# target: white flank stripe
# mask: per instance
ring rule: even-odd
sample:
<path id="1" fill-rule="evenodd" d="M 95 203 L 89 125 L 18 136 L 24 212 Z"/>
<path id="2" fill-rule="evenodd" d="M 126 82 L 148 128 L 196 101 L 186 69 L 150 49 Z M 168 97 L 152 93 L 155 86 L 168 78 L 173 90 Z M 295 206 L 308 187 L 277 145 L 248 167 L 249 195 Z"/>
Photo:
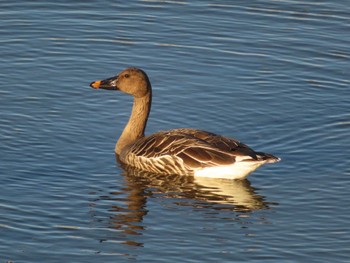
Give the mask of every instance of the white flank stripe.
<path id="1" fill-rule="evenodd" d="M 248 161 L 243 161 L 241 162 L 235 162 L 234 164 L 222 166 L 209 167 L 201 169 L 199 169 L 194 172 L 194 176 L 201 177 L 217 178 L 234 179 L 243 179 L 249 175 L 252 172 L 265 163 L 265 161 L 258 162 Z"/>

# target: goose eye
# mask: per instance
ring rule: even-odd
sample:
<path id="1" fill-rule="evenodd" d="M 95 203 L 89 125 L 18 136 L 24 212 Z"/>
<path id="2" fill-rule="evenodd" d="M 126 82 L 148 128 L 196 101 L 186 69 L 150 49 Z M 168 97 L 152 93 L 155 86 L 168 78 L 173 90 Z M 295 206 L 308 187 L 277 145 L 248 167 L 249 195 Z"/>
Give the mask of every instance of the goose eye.
<path id="1" fill-rule="evenodd" d="M 129 74 L 125 74 L 124 76 L 125 78 L 129 78 Z"/>

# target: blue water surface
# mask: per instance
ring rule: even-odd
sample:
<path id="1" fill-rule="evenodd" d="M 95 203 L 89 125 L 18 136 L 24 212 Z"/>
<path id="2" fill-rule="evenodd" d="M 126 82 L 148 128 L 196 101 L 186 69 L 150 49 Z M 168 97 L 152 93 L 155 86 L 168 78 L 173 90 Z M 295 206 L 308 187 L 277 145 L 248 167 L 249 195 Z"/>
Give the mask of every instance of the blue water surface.
<path id="1" fill-rule="evenodd" d="M 0 262 L 248 262 L 350 262 L 350 213 L 348 208 L 350 181 L 349 141 L 350 135 L 350 48 L 350 7 L 347 1 L 258 0 L 248 1 L 74 1 L 59 0 L 55 1 L 2 1 L 0 5 L 0 81 Z M 115 160 L 114 145 L 130 113 L 132 98 L 118 92 L 90 89 L 89 82 L 109 77 L 129 66 L 139 67 L 147 72 L 153 86 L 153 103 L 146 133 L 180 127 L 194 127 L 237 138 L 257 150 L 269 152 L 283 158 L 281 163 L 263 166 L 244 181 L 219 180 L 172 176 L 167 177 L 123 170 Z"/>

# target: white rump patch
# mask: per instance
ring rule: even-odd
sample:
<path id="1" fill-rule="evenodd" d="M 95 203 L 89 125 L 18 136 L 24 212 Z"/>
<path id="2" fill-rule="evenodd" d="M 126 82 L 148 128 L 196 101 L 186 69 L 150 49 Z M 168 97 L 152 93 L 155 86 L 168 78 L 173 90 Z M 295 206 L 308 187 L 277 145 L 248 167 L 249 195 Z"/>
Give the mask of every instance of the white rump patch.
<path id="1" fill-rule="evenodd" d="M 259 161 L 261 162 L 253 161 L 243 161 L 239 162 L 235 162 L 234 164 L 229 165 L 209 167 L 201 169 L 199 169 L 194 172 L 194 176 L 201 177 L 217 178 L 234 179 L 242 179 L 246 178 L 249 174 L 265 163 L 265 161 Z"/>

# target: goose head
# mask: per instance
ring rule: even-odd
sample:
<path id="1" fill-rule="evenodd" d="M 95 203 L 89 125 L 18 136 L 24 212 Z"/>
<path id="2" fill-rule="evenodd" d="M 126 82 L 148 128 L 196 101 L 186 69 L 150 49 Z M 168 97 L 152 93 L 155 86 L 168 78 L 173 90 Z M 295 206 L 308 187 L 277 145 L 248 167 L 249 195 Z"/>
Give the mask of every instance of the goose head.
<path id="1" fill-rule="evenodd" d="M 115 76 L 102 80 L 98 80 L 91 83 L 90 82 L 90 86 L 95 89 L 119 90 L 123 92 L 131 95 L 137 98 L 143 97 L 147 95 L 151 92 L 151 87 L 150 82 L 145 72 L 140 69 L 136 68 L 127 68 Z"/>

